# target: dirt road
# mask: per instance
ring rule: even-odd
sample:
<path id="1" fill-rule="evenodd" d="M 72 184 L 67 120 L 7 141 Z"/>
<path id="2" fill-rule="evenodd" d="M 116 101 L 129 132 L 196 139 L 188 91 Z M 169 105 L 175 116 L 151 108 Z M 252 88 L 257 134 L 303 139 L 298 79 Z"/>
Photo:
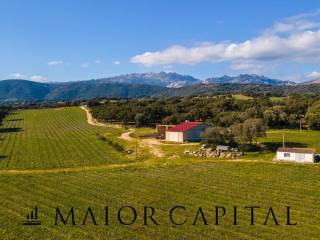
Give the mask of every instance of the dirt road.
<path id="1" fill-rule="evenodd" d="M 151 153 L 157 157 L 163 157 L 164 155 L 164 153 L 159 145 L 162 144 L 155 139 L 136 139 L 131 137 L 130 134 L 134 132 L 134 129 L 129 129 L 129 131 L 121 134 L 120 138 L 124 140 L 129 141 L 131 142 L 136 140 L 139 146 L 144 147 L 142 148 L 147 148 Z"/>
<path id="2" fill-rule="evenodd" d="M 86 112 L 87 116 L 87 120 L 88 124 L 98 126 L 106 127 L 110 127 L 121 128 L 122 126 L 117 124 L 103 123 L 100 122 L 95 119 L 90 112 L 89 108 L 86 106 L 81 106 L 80 108 L 84 110 Z"/>
<path id="3" fill-rule="evenodd" d="M 160 144 L 157 140 L 153 139 L 141 139 L 143 140 L 138 140 L 138 144 L 143 147 L 145 147 L 149 149 L 151 153 L 157 157 L 162 157 L 165 155 L 164 154 L 160 147 L 155 145 L 159 145 Z M 122 126 L 114 125 L 112 123 L 112 125 L 99 122 L 95 119 L 94 119 L 89 110 L 87 107 L 88 106 L 81 106 L 81 110 L 82 109 L 86 112 L 87 116 L 87 120 L 88 124 L 94 125 L 97 126 L 103 126 L 116 127 L 118 128 Z M 133 129 L 129 129 L 129 131 L 121 134 L 121 136 L 119 138 L 130 142 L 135 141 L 135 138 L 133 138 L 129 135 L 135 131 Z"/>
<path id="4" fill-rule="evenodd" d="M 119 138 L 127 141 L 133 141 L 136 140 L 129 135 L 135 131 L 133 129 L 129 129 L 129 131 L 121 134 Z"/>

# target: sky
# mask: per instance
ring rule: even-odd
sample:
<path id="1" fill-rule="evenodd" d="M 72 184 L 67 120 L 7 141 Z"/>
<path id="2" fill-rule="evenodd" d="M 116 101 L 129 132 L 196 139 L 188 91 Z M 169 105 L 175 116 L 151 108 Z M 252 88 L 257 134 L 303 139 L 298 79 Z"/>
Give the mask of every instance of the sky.
<path id="1" fill-rule="evenodd" d="M 320 2 L 311 0 L 306 1 L 296 0 L 272 0 L 264 1 L 244 0 L 240 1 L 188 0 L 181 1 L 175 0 L 150 1 L 146 0 L 76 0 L 0 0 L 0 79 L 25 79 L 43 82 L 71 81 L 92 79 L 136 72 L 154 72 L 167 71 L 190 75 L 202 79 L 227 75 L 237 75 L 241 73 L 257 74 L 285 80 L 304 81 L 320 78 Z"/>

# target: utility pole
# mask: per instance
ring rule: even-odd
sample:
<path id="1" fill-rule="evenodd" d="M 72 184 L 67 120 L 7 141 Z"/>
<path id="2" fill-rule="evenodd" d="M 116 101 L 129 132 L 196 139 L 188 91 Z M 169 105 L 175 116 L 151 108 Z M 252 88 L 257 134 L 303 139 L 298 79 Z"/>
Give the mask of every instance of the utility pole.
<path id="1" fill-rule="evenodd" d="M 283 148 L 285 148 L 285 137 L 284 128 L 283 131 Z"/>
<path id="2" fill-rule="evenodd" d="M 300 134 L 302 130 L 302 118 L 300 118 Z"/>
<path id="3" fill-rule="evenodd" d="M 137 161 L 137 156 L 138 152 L 137 154 L 138 148 L 137 137 L 136 135 L 135 148 L 135 157 Z"/>

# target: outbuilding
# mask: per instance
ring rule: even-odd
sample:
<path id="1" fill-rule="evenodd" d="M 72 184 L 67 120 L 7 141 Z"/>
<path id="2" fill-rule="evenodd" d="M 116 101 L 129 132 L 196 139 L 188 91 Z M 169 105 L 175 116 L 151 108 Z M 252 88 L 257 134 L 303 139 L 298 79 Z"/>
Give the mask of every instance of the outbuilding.
<path id="1" fill-rule="evenodd" d="M 195 122 L 187 121 L 170 128 L 166 131 L 166 135 L 165 137 L 166 141 L 177 142 L 181 143 L 184 142 L 196 142 L 201 140 L 201 135 L 203 132 L 208 126 L 208 125 L 202 122 Z"/>
<path id="2" fill-rule="evenodd" d="M 277 151 L 276 159 L 279 161 L 288 161 L 292 162 L 309 163 L 314 163 L 315 161 L 315 149 L 309 148 L 279 148 Z"/>

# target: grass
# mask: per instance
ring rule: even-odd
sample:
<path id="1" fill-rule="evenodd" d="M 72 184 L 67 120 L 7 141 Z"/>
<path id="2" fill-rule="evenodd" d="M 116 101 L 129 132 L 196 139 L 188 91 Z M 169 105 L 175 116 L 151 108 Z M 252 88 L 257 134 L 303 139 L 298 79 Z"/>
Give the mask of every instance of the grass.
<path id="1" fill-rule="evenodd" d="M 9 116 L 5 121 L 0 134 L 1 154 L 5 157 L 0 160 L 2 169 L 17 168 L 16 172 L 0 172 L 0 233 L 1 239 L 121 239 L 312 239 L 317 239 L 320 233 L 319 198 L 320 165 L 278 164 L 272 163 L 269 158 L 275 153 L 270 152 L 263 155 L 251 152 L 245 158 L 262 161 L 240 162 L 230 162 L 222 160 L 200 159 L 186 157 L 183 153 L 183 149 L 198 149 L 197 145 L 180 145 L 166 144 L 161 146 L 167 155 L 158 160 L 139 148 L 146 162 L 139 161 L 136 165 L 123 165 L 118 168 L 99 168 L 100 164 L 120 164 L 135 160 L 116 151 L 110 146 L 96 137 L 97 132 L 126 147 L 130 147 L 130 143 L 118 138 L 126 129 L 107 128 L 91 126 L 86 123 L 85 113 L 77 108 L 65 108 L 57 110 L 49 109 L 20 111 Z M 320 132 L 287 130 L 286 139 L 290 142 L 299 142 L 319 149 Z M 129 227 L 117 223 L 117 209 L 125 205 L 133 206 L 138 212 L 137 222 Z M 77 226 L 64 225 L 54 226 L 55 207 L 60 208 L 65 214 L 71 207 L 75 208 Z M 171 208 L 177 205 L 186 206 L 187 224 L 180 226 L 175 226 L 170 223 L 168 215 Z M 22 173 L 20 169 L 73 167 L 94 165 L 94 168 L 84 168 L 80 171 L 60 172 L 31 172 Z M 41 226 L 25 226 L 21 224 L 35 204 L 39 209 L 39 218 L 42 222 Z M 155 217 L 160 225 L 143 225 L 143 206 L 151 206 L 155 208 Z M 275 226 L 271 221 L 266 227 L 263 223 L 267 209 L 272 206 L 281 225 Z M 268 131 L 267 138 L 259 139 L 259 142 L 277 144 L 282 137 L 282 131 Z M 214 223 L 214 206 L 226 206 L 227 213 L 218 227 Z M 257 225 L 249 226 L 249 214 L 242 208 L 246 206 L 261 206 L 255 216 Z M 81 226 L 86 209 L 90 206 L 94 212 L 98 225 L 94 226 L 89 218 L 87 226 Z M 200 219 L 197 225 L 192 225 L 197 209 L 201 206 L 210 225 L 204 225 Z M 286 206 L 292 207 L 292 219 L 299 223 L 295 226 L 285 226 Z M 232 226 L 232 206 L 239 206 L 238 226 Z M 104 206 L 109 206 L 109 226 L 104 225 Z M 178 212 L 176 218 L 184 218 L 183 212 Z M 142 134 L 149 129 L 140 129 L 139 134 Z M 123 216 L 128 220 L 128 213 Z"/>
<path id="2" fill-rule="evenodd" d="M 285 141 L 285 145 L 288 147 L 308 147 L 315 148 L 317 152 L 320 152 L 320 131 L 305 130 L 299 131 L 301 130 L 293 130 L 285 129 L 284 131 Z M 283 130 L 268 130 L 266 138 L 260 138 L 259 141 L 260 142 L 269 146 L 269 148 L 270 148 L 275 151 L 277 148 L 282 146 L 283 138 Z"/>
<path id="3" fill-rule="evenodd" d="M 136 138 L 140 138 L 153 137 L 155 133 L 155 129 L 153 128 L 148 127 L 145 127 L 141 128 L 137 128 L 133 129 L 135 130 L 134 132 L 130 134 L 130 136 Z"/>
<path id="4" fill-rule="evenodd" d="M 235 94 L 231 96 L 237 100 L 252 100 L 253 98 L 254 97 L 247 96 L 240 94 Z"/>
<path id="5" fill-rule="evenodd" d="M 108 144 L 97 137 L 97 133 L 103 134 L 108 138 L 114 138 L 120 135 L 124 130 L 113 128 L 106 128 L 88 125 L 86 122 L 86 115 L 83 110 L 76 108 L 62 108 L 60 109 L 50 109 L 34 110 L 18 111 L 8 116 L 5 120 L 0 132 L 0 154 L 2 157 L 0 160 L 0 168 L 5 169 L 28 169 L 66 167 L 113 163 L 128 161 L 128 158 L 123 157 L 121 153 L 116 151 Z"/>
<path id="6" fill-rule="evenodd" d="M 0 192 L 1 196 L 0 217 L 0 234 L 3 239 L 199 239 L 199 235 L 203 239 L 317 239 L 320 233 L 318 208 L 320 195 L 318 184 L 320 180 L 320 166 L 308 166 L 265 163 L 229 163 L 219 162 L 213 163 L 172 166 L 132 168 L 125 168 L 120 170 L 100 171 L 87 171 L 78 173 L 62 174 L 53 174 L 22 176 L 0 176 Z M 56 206 L 66 213 L 73 205 L 75 209 L 77 226 L 53 226 Z M 117 209 L 125 205 L 133 206 L 138 212 L 137 222 L 129 226 L 120 225 L 117 221 Z M 186 225 L 181 226 L 173 226 L 168 219 L 169 209 L 176 205 L 182 205 L 186 207 L 188 216 Z M 42 225 L 37 227 L 26 227 L 21 224 L 25 219 L 25 215 L 37 204 Z M 144 227 L 142 214 L 144 206 L 153 206 L 156 210 L 155 216 L 160 225 L 156 226 L 152 224 Z M 92 208 L 99 226 L 94 226 L 90 220 L 87 226 L 80 226 L 85 210 L 88 206 Z M 271 222 L 266 226 L 262 225 L 267 210 L 271 205 L 275 211 L 281 226 L 276 226 Z M 219 226 L 214 226 L 214 206 L 226 206 L 227 214 Z M 243 210 L 243 206 L 261 206 L 255 217 L 257 225 L 249 226 L 249 214 Z M 200 220 L 196 226 L 192 225 L 197 209 L 200 205 L 203 209 L 210 225 L 204 225 Z M 285 226 L 285 206 L 291 206 L 293 220 L 298 222 L 298 226 Z M 238 216 L 239 226 L 232 226 L 232 206 L 239 206 Z M 109 226 L 103 225 L 104 206 L 109 206 L 110 217 Z M 176 215 L 182 218 L 181 212 Z"/>
<path id="7" fill-rule="evenodd" d="M 280 102 L 284 100 L 286 98 L 284 97 L 279 97 L 273 96 L 269 98 L 271 101 L 276 102 Z"/>

